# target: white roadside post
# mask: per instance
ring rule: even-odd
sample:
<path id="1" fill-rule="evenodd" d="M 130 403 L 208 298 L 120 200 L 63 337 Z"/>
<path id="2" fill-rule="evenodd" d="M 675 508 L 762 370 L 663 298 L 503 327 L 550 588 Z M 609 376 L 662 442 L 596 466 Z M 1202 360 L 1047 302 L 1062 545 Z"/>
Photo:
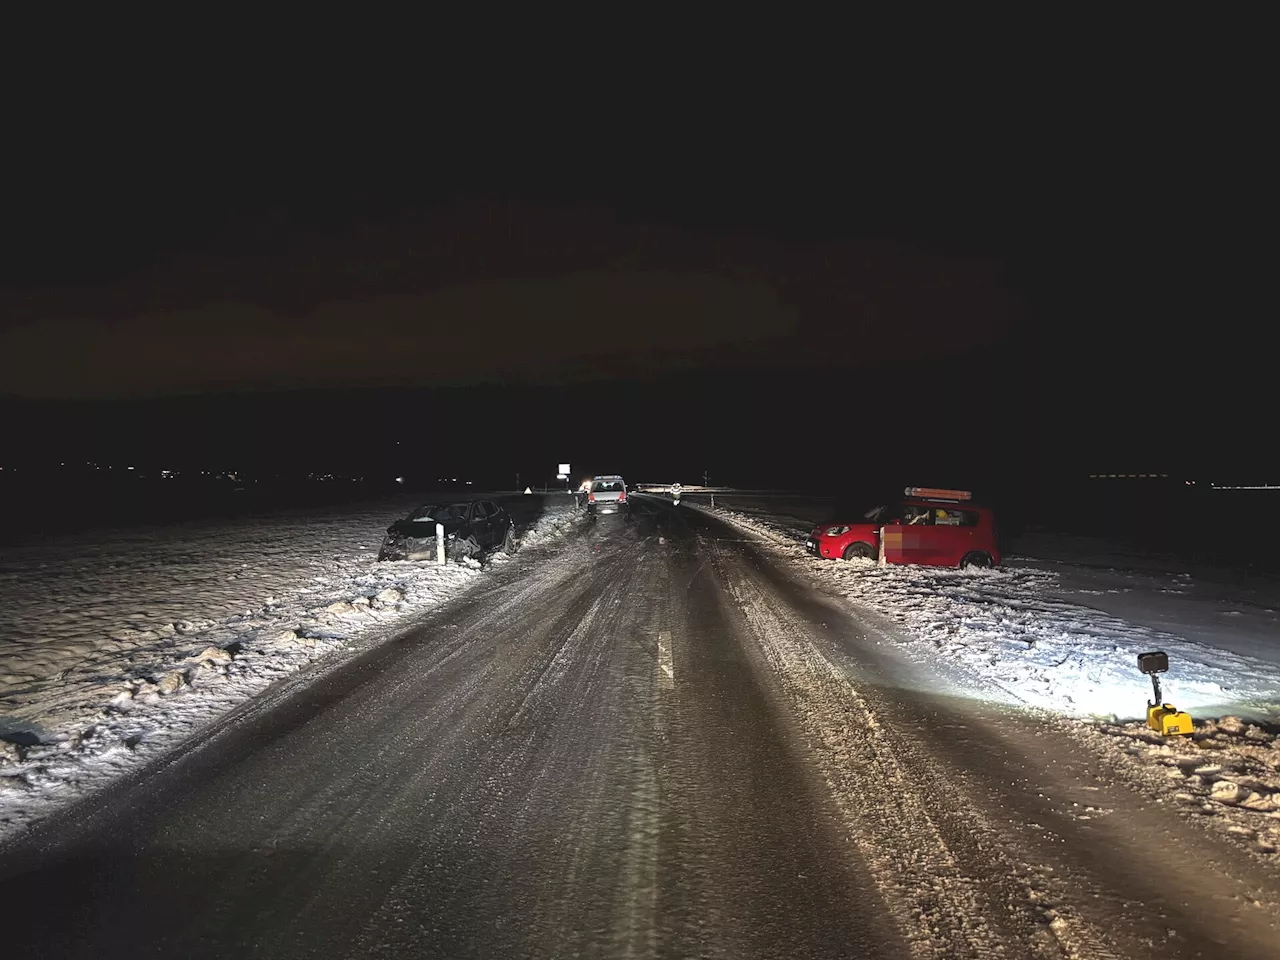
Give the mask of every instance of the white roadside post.
<path id="1" fill-rule="evenodd" d="M 445 530 L 442 523 L 437 522 L 435 526 L 437 545 L 437 562 L 442 565 L 446 563 L 445 550 Z"/>
<path id="2" fill-rule="evenodd" d="M 887 565 L 885 549 L 885 538 L 884 527 L 879 527 L 878 542 L 878 566 L 883 567 Z"/>

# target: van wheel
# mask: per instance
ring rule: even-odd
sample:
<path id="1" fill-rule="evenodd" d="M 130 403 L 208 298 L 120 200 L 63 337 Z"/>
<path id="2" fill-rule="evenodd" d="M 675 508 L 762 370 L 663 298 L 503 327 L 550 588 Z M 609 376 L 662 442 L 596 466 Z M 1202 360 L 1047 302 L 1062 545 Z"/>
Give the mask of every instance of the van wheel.
<path id="1" fill-rule="evenodd" d="M 960 561 L 960 569 L 973 567 L 982 568 L 990 568 L 994 565 L 991 556 L 985 552 L 979 551 L 975 551 L 967 554 Z"/>
<path id="2" fill-rule="evenodd" d="M 843 554 L 843 560 L 850 560 L 855 558 L 868 559 L 875 559 L 877 554 L 874 548 L 868 543 L 859 541 L 851 544 L 846 548 Z"/>

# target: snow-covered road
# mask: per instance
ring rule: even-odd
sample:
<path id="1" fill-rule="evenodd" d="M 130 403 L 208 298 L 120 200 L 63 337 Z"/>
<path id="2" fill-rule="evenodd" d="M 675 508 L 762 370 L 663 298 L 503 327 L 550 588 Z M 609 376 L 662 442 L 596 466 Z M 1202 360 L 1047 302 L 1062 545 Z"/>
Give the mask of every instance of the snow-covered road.
<path id="1" fill-rule="evenodd" d="M 1173 746 L 1124 723 L 1085 722 L 990 694 L 985 674 L 958 675 L 966 661 L 916 633 L 943 613 L 898 618 L 895 604 L 925 603 L 920 580 L 900 595 L 871 569 L 790 561 L 788 539 L 752 517 L 727 518 L 639 497 L 635 523 L 612 519 L 564 533 L 555 549 L 522 551 L 478 587 L 428 610 L 412 631 L 316 672 L 287 679 L 156 763 L 0 848 L 0 894 L 8 907 L 4 946 L 13 956 L 261 956 L 1148 957 L 1273 957 L 1280 938 L 1280 864 L 1274 852 L 1277 749 L 1272 732 L 1227 720 Z M 989 573 L 931 584 L 944 597 L 996 589 Z M 867 594 L 842 578 L 861 573 Z"/>

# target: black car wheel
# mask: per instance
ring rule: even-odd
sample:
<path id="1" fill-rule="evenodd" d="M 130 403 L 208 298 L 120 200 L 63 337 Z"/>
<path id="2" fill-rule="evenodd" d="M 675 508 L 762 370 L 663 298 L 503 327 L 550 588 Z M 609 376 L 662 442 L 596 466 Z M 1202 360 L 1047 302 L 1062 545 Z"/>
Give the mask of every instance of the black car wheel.
<path id="1" fill-rule="evenodd" d="M 508 554 L 513 554 L 515 551 L 515 540 L 514 529 L 509 526 L 504 537 L 500 547 L 501 551 Z"/>
<path id="2" fill-rule="evenodd" d="M 994 564 L 991 556 L 985 552 L 979 551 L 975 551 L 967 554 L 963 557 L 960 563 L 961 569 L 973 567 L 982 568 L 991 568 Z"/>
<path id="3" fill-rule="evenodd" d="M 843 559 L 850 560 L 855 558 L 868 559 L 876 559 L 877 554 L 874 548 L 868 543 L 859 541 L 851 544 L 846 548 L 843 554 Z"/>

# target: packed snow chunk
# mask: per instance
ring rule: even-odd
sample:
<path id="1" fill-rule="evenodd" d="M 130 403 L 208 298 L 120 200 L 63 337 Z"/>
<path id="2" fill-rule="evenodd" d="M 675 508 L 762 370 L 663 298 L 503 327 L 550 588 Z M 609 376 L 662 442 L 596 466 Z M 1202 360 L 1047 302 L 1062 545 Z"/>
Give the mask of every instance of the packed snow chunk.
<path id="1" fill-rule="evenodd" d="M 130 688 L 126 689 L 116 694 L 110 701 L 110 706 L 114 709 L 120 712 L 127 712 L 133 708 L 135 693 L 134 689 Z"/>
<path id="2" fill-rule="evenodd" d="M 221 665 L 225 666 L 234 659 L 233 655 L 227 650 L 216 646 L 210 646 L 200 653 L 195 659 L 197 663 L 214 667 Z"/>
<path id="3" fill-rule="evenodd" d="M 17 764 L 21 759 L 21 755 L 17 744 L 4 740 L 0 740 L 0 765 L 7 764 Z"/>
<path id="4" fill-rule="evenodd" d="M 1213 784 L 1210 794 L 1213 800 L 1221 803 L 1234 804 L 1244 800 L 1249 792 L 1238 784 L 1228 780 L 1220 780 Z"/>
<path id="5" fill-rule="evenodd" d="M 354 608 L 351 603 L 345 600 L 341 600 L 328 605 L 324 610 L 329 614 L 338 616 L 350 614 L 354 612 Z"/>
<path id="6" fill-rule="evenodd" d="M 158 686 L 154 681 L 147 679 L 142 679 L 134 690 L 132 700 L 143 703 L 154 703 L 159 701 L 159 691 Z"/>
<path id="7" fill-rule="evenodd" d="M 32 789 L 30 782 L 22 775 L 11 775 L 0 772 L 0 797 L 11 796 L 16 800 L 24 794 L 30 793 Z M 0 770 L 5 769 L 0 766 Z"/>
<path id="8" fill-rule="evenodd" d="M 176 692 L 189 682 L 189 676 L 186 670 L 172 670 L 163 675 L 156 685 L 158 692 L 163 695 L 168 695 Z"/>
<path id="9" fill-rule="evenodd" d="M 1237 736 L 1244 734 L 1246 728 L 1246 724 L 1241 718 L 1233 716 L 1225 716 L 1216 721 L 1216 728 L 1226 734 Z"/>
<path id="10" fill-rule="evenodd" d="M 374 598 L 377 602 L 388 605 L 399 603 L 404 599 L 403 593 L 399 590 L 393 587 L 388 587 L 378 592 Z"/>
<path id="11" fill-rule="evenodd" d="M 1269 813 L 1277 809 L 1277 795 L 1272 793 L 1251 791 L 1247 797 L 1239 802 L 1240 806 L 1252 810 Z"/>

